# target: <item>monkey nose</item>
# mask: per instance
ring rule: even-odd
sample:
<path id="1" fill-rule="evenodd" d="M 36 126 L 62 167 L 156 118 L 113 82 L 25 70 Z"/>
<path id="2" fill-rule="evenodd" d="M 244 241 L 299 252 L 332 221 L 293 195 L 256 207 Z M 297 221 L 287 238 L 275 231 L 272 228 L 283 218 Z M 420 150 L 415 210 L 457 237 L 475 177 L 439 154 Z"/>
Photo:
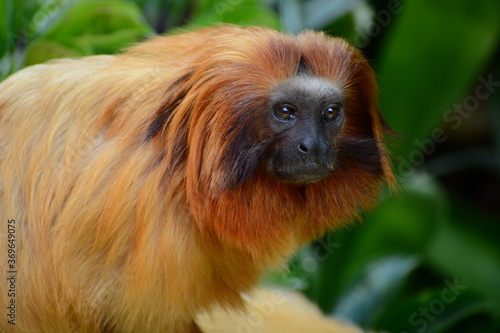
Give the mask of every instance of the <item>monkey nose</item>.
<path id="1" fill-rule="evenodd" d="M 315 148 L 315 147 L 317 144 L 315 138 L 311 137 L 303 137 L 301 141 L 300 139 L 298 146 L 297 146 L 300 153 L 307 154 L 308 154 L 312 153 Z"/>
<path id="2" fill-rule="evenodd" d="M 307 146 L 308 145 L 301 144 L 300 143 L 298 147 L 299 151 L 301 151 L 303 153 L 308 153 L 309 149 Z"/>
<path id="3" fill-rule="evenodd" d="M 316 139 L 306 139 L 299 143 L 297 147 L 300 153 L 303 154 L 321 155 L 325 153 L 328 149 L 326 144 L 320 140 Z"/>

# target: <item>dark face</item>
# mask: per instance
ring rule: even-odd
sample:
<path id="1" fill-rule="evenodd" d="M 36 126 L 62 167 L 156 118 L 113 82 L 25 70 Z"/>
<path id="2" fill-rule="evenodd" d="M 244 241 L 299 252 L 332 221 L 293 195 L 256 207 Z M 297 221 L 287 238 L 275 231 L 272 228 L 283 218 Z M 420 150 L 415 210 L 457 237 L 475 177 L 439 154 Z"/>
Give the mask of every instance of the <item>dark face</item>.
<path id="1" fill-rule="evenodd" d="M 267 115 L 267 121 L 271 130 L 274 134 L 273 147 L 267 156 L 265 167 L 268 172 L 279 180 L 289 183 L 304 185 L 316 182 L 328 176 L 334 169 L 336 153 L 335 146 L 335 139 L 345 120 L 344 109 L 344 100 L 342 91 L 334 82 L 315 77 L 309 74 L 299 74 L 276 86 L 269 99 L 269 111 Z"/>

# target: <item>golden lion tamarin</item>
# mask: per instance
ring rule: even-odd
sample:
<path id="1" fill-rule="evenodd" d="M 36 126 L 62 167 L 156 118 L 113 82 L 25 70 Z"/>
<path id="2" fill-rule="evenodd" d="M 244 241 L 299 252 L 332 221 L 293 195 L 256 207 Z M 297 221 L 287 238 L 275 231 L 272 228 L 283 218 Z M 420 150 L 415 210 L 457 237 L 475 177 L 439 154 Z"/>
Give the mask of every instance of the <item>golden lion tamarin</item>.
<path id="1" fill-rule="evenodd" d="M 195 317 L 214 308 L 244 308 L 242 294 L 253 289 L 265 270 L 278 266 L 301 245 L 359 216 L 360 210 L 374 205 L 383 183 L 393 178 L 384 144 L 385 125 L 378 108 L 376 81 L 372 70 L 360 52 L 341 39 L 328 37 L 321 33 L 305 32 L 294 37 L 264 28 L 223 26 L 166 37 L 156 37 L 117 56 L 95 56 L 74 60 L 59 60 L 27 68 L 11 76 L 0 85 L 0 156 L 1 280 L 12 292 L 2 292 L 0 306 L 8 315 L 0 323 L 1 332 L 199 332 Z"/>

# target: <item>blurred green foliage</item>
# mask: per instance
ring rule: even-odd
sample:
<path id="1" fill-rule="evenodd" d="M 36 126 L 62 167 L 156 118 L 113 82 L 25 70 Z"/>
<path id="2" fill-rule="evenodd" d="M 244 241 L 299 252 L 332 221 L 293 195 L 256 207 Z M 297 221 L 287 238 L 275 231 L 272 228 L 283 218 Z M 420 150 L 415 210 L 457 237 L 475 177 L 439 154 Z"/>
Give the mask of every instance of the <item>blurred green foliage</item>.
<path id="1" fill-rule="evenodd" d="M 388 122 L 400 135 L 391 146 L 394 156 L 394 166 L 400 185 L 398 193 L 384 195 L 378 208 L 365 216 L 363 224 L 358 223 L 328 235 L 299 252 L 292 260 L 288 271 L 271 273 L 264 282 L 284 285 L 301 290 L 327 313 L 353 320 L 365 327 L 393 332 L 500 332 L 500 191 L 500 67 L 494 58 L 500 34 L 500 2 L 487 0 L 400 1 L 396 0 L 363 1 L 359 0 L 191 0 L 0 0 L 0 79 L 25 66 L 60 57 L 74 57 L 102 53 L 114 53 L 155 33 L 169 32 L 180 26 L 188 29 L 224 22 L 247 25 L 260 25 L 295 33 L 305 29 L 320 29 L 345 38 L 365 51 L 375 68 L 381 86 L 380 105 Z M 478 114 L 486 118 L 486 126 L 477 123 Z M 470 132 L 477 133 L 489 132 L 476 140 Z M 484 177 L 482 187 L 476 183 Z"/>

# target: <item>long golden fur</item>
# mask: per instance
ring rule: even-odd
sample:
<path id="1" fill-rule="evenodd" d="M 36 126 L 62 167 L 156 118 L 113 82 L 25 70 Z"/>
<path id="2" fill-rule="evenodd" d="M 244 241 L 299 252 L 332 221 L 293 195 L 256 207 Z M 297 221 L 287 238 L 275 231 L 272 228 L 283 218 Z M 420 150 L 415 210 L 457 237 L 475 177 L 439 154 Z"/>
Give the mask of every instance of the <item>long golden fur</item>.
<path id="1" fill-rule="evenodd" d="M 6 282 L 7 220 L 16 220 L 16 326 L 0 321 L 0 331 L 31 332 L 196 332 L 195 316 L 218 305 L 224 307 L 242 307 L 241 293 L 252 290 L 265 270 L 280 265 L 297 247 L 357 217 L 360 210 L 374 205 L 383 182 L 393 179 L 383 141 L 384 126 L 377 104 L 377 90 L 373 72 L 361 53 L 344 41 L 309 31 L 293 37 L 264 28 L 225 26 L 152 39 L 120 55 L 88 57 L 76 60 L 59 60 L 28 68 L 11 76 L 0 85 L 0 163 L 1 279 Z M 296 186 L 278 181 L 263 171 L 259 163 L 265 151 L 266 134 L 258 131 L 260 114 L 265 110 L 266 99 L 275 84 L 295 75 L 301 63 L 314 75 L 340 84 L 347 99 L 346 123 L 338 137 L 336 169 L 329 177 L 308 186 Z M 9 301 L 2 290 L 0 307 L 5 310 Z"/>

